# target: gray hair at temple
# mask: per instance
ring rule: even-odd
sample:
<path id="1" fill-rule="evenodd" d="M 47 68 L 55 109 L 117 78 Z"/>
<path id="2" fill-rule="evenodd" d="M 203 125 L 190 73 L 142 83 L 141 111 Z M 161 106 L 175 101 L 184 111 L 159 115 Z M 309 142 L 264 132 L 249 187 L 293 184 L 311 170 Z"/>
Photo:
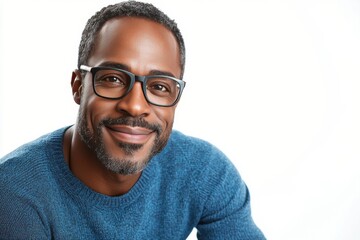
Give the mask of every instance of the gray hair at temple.
<path id="1" fill-rule="evenodd" d="M 104 7 L 88 20 L 86 25 L 83 31 L 79 47 L 78 64 L 79 69 L 81 65 L 86 64 L 93 51 L 98 33 L 104 24 L 110 19 L 122 17 L 139 17 L 148 19 L 161 24 L 171 31 L 174 35 L 178 43 L 180 51 L 181 80 L 183 78 L 185 67 L 185 44 L 181 33 L 175 21 L 170 19 L 167 15 L 151 4 L 131 0 L 129 1 L 122 2 Z"/>

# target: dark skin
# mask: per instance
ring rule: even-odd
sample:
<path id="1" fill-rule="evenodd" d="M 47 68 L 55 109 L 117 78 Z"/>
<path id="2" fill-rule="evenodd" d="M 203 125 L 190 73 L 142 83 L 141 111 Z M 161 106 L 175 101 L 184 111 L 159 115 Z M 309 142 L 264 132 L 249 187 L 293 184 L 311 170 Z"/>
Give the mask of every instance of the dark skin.
<path id="1" fill-rule="evenodd" d="M 176 40 L 172 33 L 162 25 L 145 19 L 130 17 L 124 17 L 108 21 L 101 29 L 95 50 L 89 59 L 87 65 L 91 67 L 104 65 L 110 62 L 123 65 L 130 71 L 137 75 L 150 75 L 156 72 L 164 72 L 175 77 L 180 78 L 181 73 L 179 48 Z M 91 73 L 87 73 L 83 79 L 79 71 L 75 70 L 72 75 L 71 83 L 74 101 L 80 105 L 79 112 L 83 113 L 86 124 L 91 133 L 95 133 L 97 125 L 103 118 L 140 117 L 152 124 L 158 124 L 163 129 L 160 139 L 167 139 L 173 124 L 176 106 L 170 107 L 158 107 L 147 102 L 144 96 L 140 82 L 136 82 L 130 93 L 120 100 L 109 100 L 96 96 L 92 88 Z M 97 158 L 95 153 L 81 139 L 77 126 L 82 122 L 77 120 L 76 125 L 68 129 L 64 136 L 64 155 L 73 174 L 94 191 L 111 196 L 121 195 L 127 193 L 140 177 L 141 172 L 129 175 L 122 175 L 108 170 Z M 106 127 L 101 128 L 102 140 L 105 144 L 107 153 L 121 161 L 122 157 L 129 159 L 135 163 L 144 159 L 149 153 L 154 144 L 156 134 L 140 127 L 116 126 L 112 128 Z M 118 142 L 142 144 L 144 146 L 129 157 L 117 144 Z"/>

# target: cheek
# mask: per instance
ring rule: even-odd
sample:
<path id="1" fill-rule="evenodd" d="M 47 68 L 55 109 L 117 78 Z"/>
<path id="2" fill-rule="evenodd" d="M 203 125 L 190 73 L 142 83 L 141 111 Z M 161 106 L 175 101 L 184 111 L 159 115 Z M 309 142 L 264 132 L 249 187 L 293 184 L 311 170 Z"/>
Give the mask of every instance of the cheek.
<path id="1" fill-rule="evenodd" d="M 154 110 L 154 112 L 158 119 L 162 122 L 164 132 L 165 131 L 170 131 L 173 125 L 175 113 L 175 107 L 176 109 L 175 105 L 174 107 L 163 108 L 161 107 Z"/>
<path id="2" fill-rule="evenodd" d="M 111 112 L 114 107 L 113 104 L 109 104 L 109 102 L 105 99 L 103 99 L 95 95 L 91 86 L 88 85 L 84 87 L 80 103 L 80 110 L 81 118 L 85 121 L 87 122 L 87 126 L 91 128 L 93 128 L 97 126 L 101 120 L 105 118 Z"/>

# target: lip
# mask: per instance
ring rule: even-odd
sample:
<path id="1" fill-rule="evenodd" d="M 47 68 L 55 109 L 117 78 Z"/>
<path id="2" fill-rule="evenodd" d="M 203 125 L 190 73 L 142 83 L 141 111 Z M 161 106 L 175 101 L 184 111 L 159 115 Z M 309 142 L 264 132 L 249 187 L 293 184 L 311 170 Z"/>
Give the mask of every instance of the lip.
<path id="1" fill-rule="evenodd" d="M 153 135 L 154 131 L 146 128 L 138 127 L 132 127 L 124 125 L 107 125 L 106 128 L 110 134 L 116 141 L 121 142 L 133 144 L 143 144 L 147 142 L 151 137 Z"/>

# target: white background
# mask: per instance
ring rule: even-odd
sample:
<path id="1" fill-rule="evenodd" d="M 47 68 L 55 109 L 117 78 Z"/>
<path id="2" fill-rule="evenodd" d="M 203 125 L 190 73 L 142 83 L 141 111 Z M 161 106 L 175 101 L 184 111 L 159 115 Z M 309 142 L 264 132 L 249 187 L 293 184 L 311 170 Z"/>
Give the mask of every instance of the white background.
<path id="1" fill-rule="evenodd" d="M 153 3 L 177 21 L 187 44 L 186 88 L 176 116 L 175 128 L 188 134 L 206 139 L 224 151 L 236 165 L 251 191 L 253 217 L 268 239 L 284 240 L 293 239 L 332 239 L 351 240 L 360 239 L 360 116 L 360 0 L 330 0 L 286 1 L 276 0 L 168 1 L 154 0 Z M 72 99 L 70 85 L 71 72 L 76 67 L 77 53 L 81 32 L 88 18 L 96 11 L 114 1 L 39 1 L 0 1 L 0 157 L 19 145 L 50 131 L 74 123 L 78 108 Z"/>

